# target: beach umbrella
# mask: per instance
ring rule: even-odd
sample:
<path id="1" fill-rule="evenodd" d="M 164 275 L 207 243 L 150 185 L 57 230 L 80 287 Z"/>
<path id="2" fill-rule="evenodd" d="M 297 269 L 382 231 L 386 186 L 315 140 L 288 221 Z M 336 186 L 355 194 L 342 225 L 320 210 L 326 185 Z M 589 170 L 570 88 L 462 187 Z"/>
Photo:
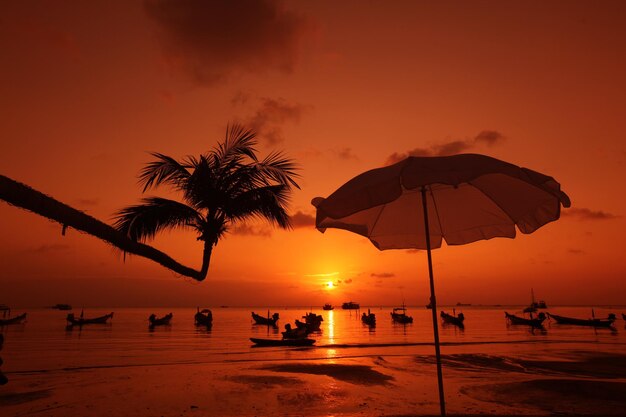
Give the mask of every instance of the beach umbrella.
<path id="1" fill-rule="evenodd" d="M 368 171 L 353 178 L 326 198 L 316 197 L 311 202 L 316 208 L 316 228 L 322 232 L 329 228 L 344 229 L 367 237 L 379 250 L 396 249 L 425 249 L 427 253 L 437 369 L 441 414 L 445 416 L 445 407 L 438 330 L 437 308 L 432 266 L 431 249 L 440 248 L 443 238 L 448 245 L 459 245 L 496 237 L 515 238 L 516 229 L 528 235 L 545 224 L 559 218 L 561 206 L 570 207 L 570 200 L 552 177 L 487 156 L 473 153 L 439 157 L 410 157 L 392 165 Z"/>

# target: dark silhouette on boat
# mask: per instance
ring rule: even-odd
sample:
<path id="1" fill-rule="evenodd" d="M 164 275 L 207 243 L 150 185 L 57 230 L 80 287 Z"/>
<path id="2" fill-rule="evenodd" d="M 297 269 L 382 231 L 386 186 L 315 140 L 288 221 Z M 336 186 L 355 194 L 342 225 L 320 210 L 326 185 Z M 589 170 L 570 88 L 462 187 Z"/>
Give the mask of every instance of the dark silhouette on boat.
<path id="1" fill-rule="evenodd" d="M 277 322 L 279 318 L 279 313 L 274 313 L 270 318 L 269 311 L 268 309 L 267 317 L 262 316 L 253 312 L 251 313 L 252 317 L 255 322 L 255 324 L 273 326 L 277 326 Z"/>
<path id="2" fill-rule="evenodd" d="M 555 320 L 557 324 L 561 324 L 581 326 L 585 326 L 607 328 L 612 327 L 614 322 L 616 319 L 616 314 L 610 313 L 607 317 L 602 319 L 598 318 L 584 319 L 573 318 L 547 313 L 550 318 Z"/>
<path id="3" fill-rule="evenodd" d="M 160 318 L 158 318 L 155 314 L 151 314 L 148 319 L 149 323 L 149 326 L 152 328 L 157 326 L 168 325 L 170 324 L 171 320 L 173 317 L 173 312 L 172 314 L 171 312 Z"/>
<path id="4" fill-rule="evenodd" d="M 17 316 L 6 318 L 4 318 L 0 319 L 0 326 L 18 324 L 22 324 L 26 319 L 27 314 L 23 312 L 23 314 Z"/>
<path id="5" fill-rule="evenodd" d="M 534 319 L 532 316 L 529 318 L 518 317 L 518 316 L 505 312 L 505 316 L 509 323 L 513 325 L 525 325 L 530 326 L 534 328 L 543 328 L 543 323 L 546 319 L 546 315 L 542 312 L 537 315 Z"/>
<path id="6" fill-rule="evenodd" d="M 390 313 L 393 321 L 396 323 L 403 324 L 408 324 L 413 323 L 413 317 L 406 315 L 406 307 L 403 305 L 402 307 L 397 307 L 392 309 L 394 310 Z"/>
<path id="7" fill-rule="evenodd" d="M 311 312 L 301 317 L 305 319 L 304 323 L 298 320 L 295 320 L 296 327 L 299 329 L 305 329 L 308 333 L 320 331 L 321 322 L 323 321 L 323 317 L 312 312 Z"/>
<path id="8" fill-rule="evenodd" d="M 324 303 L 323 310 L 332 310 L 335 308 L 330 304 L 326 303 L 325 305 Z"/>
<path id="9" fill-rule="evenodd" d="M 88 324 L 106 324 L 112 318 L 114 313 L 112 312 L 108 314 L 99 317 L 91 318 L 84 318 L 82 311 L 81 314 L 77 319 L 73 313 L 68 314 L 66 319 L 69 326 L 80 326 Z"/>
<path id="10" fill-rule="evenodd" d="M 447 313 L 443 311 L 442 310 L 440 314 L 443 324 L 448 324 L 455 325 L 460 328 L 464 328 L 464 314 L 462 313 L 457 314 L 459 315 L 452 315 Z"/>
<path id="11" fill-rule="evenodd" d="M 200 310 L 198 306 L 197 311 L 197 312 L 194 317 L 195 323 L 198 326 L 202 326 L 211 327 L 212 325 L 212 313 L 210 309 L 206 309 Z"/>
<path id="12" fill-rule="evenodd" d="M 531 301 L 530 305 L 523 310 L 524 313 L 533 313 L 537 311 L 539 309 L 546 309 L 547 305 L 545 301 L 541 300 L 539 301 L 535 301 L 534 292 L 534 291 L 531 287 Z"/>
<path id="13" fill-rule="evenodd" d="M 367 315 L 364 311 L 361 318 L 362 322 L 370 327 L 375 327 L 376 325 L 376 318 L 375 314 L 370 312 L 370 309 L 368 309 Z"/>
<path id="14" fill-rule="evenodd" d="M 307 337 L 311 332 L 305 327 L 300 327 L 292 328 L 291 324 L 287 323 L 285 326 L 285 331 L 281 332 L 283 339 L 303 339 Z"/>
<path id="15" fill-rule="evenodd" d="M 356 310 L 360 309 L 360 305 L 357 303 L 351 301 L 349 302 L 344 302 L 342 305 L 342 309 L 347 310 Z"/>

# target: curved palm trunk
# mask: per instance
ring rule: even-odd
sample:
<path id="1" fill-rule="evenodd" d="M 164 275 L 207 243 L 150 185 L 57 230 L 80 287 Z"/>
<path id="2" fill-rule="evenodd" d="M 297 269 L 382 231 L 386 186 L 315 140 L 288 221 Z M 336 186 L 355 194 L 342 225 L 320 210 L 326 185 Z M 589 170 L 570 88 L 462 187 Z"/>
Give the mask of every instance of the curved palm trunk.
<path id="1" fill-rule="evenodd" d="M 150 246 L 132 240 L 119 232 L 111 226 L 100 221 L 82 212 L 64 204 L 26 185 L 13 180 L 0 174 L 0 198 L 10 204 L 33 212 L 63 225 L 63 234 L 68 226 L 96 237 L 109 243 L 123 251 L 150 259 L 179 274 L 201 281 L 205 279 L 209 267 L 212 245 L 205 245 L 202 269 L 198 271 L 183 265 L 179 263 L 166 254 Z"/>

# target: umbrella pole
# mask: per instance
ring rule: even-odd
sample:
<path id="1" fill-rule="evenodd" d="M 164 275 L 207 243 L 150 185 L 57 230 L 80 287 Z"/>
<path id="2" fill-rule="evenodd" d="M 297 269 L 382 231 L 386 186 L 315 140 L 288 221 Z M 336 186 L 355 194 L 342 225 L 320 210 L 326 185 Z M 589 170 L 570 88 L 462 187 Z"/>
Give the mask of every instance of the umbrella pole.
<path id="1" fill-rule="evenodd" d="M 434 335 L 437 370 L 440 407 L 441 416 L 446 416 L 445 405 L 445 401 L 443 385 L 443 381 L 441 360 L 437 312 L 432 263 L 429 226 L 426 193 L 426 187 L 421 187 L 421 193 L 423 205 L 423 210 L 425 226 L 425 232 L 429 272 L 430 286 L 430 298 L 432 314 Z"/>

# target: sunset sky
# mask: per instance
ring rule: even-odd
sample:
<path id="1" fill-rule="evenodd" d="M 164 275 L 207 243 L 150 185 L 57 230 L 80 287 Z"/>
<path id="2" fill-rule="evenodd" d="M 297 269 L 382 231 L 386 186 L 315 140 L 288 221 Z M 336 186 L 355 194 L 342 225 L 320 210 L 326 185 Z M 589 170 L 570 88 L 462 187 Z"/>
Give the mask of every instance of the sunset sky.
<path id="1" fill-rule="evenodd" d="M 121 253 L 93 237 L 71 230 L 63 237 L 60 225 L 0 202 L 0 302 L 22 307 L 66 303 L 82 306 L 313 305 L 353 300 L 365 304 L 426 304 L 429 298 L 425 252 L 378 251 L 367 239 L 341 230 L 315 231 L 312 197 L 325 197 L 354 176 L 411 154 L 436 155 L 482 153 L 553 176 L 573 201 L 560 220 L 527 235 L 438 249 L 432 252 L 439 303 L 522 304 L 530 302 L 530 289 L 550 304 L 626 304 L 626 263 L 624 259 L 626 152 L 626 1 L 437 2 L 415 1 L 215 1 L 12 1 L 0 2 L 0 172 L 110 224 L 116 210 L 139 201 L 138 172 L 156 151 L 177 158 L 204 153 L 222 139 L 228 122 L 240 122 L 259 131 L 259 153 L 282 150 L 300 164 L 300 190 L 294 193 L 291 206 L 295 229 L 284 232 L 256 222 L 238 228 L 217 245 L 207 279 L 202 284 L 178 276 L 151 261 L 137 257 L 122 258 Z M 202 247 L 193 233 L 177 232 L 162 235 L 151 243 L 187 266 L 200 267 Z M 149 194 L 175 197 L 157 189 Z"/>

